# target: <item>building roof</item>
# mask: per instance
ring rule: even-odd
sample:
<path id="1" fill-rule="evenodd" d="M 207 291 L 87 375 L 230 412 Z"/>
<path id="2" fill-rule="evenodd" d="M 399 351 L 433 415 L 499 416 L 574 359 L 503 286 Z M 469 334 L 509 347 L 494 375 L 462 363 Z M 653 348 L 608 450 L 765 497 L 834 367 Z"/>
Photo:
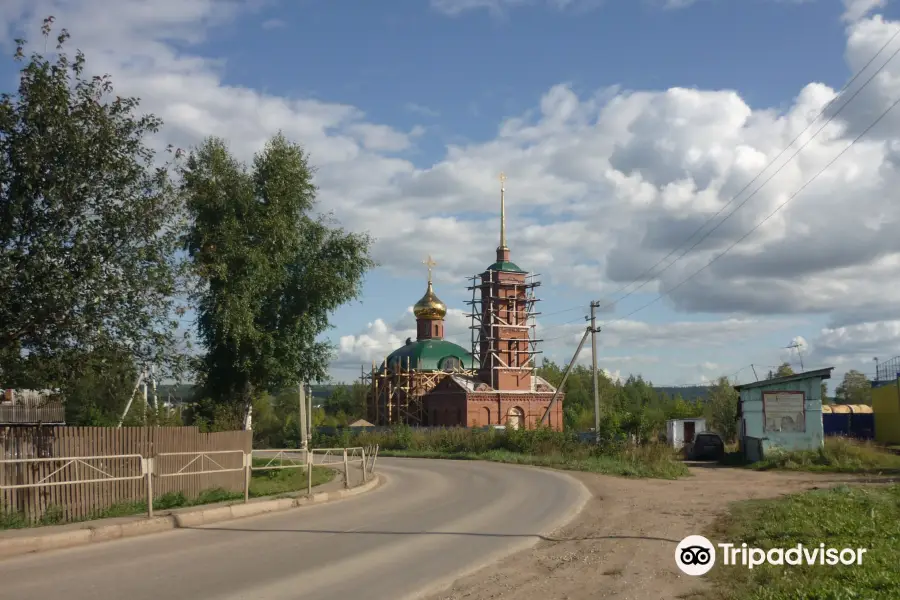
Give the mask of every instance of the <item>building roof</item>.
<path id="1" fill-rule="evenodd" d="M 811 371 L 807 371 L 800 373 L 754 382 L 734 386 L 735 390 L 739 391 L 743 389 L 747 389 L 772 386 L 790 382 L 816 378 L 823 379 L 830 379 L 832 371 L 835 367 L 829 367 Z"/>
<path id="2" fill-rule="evenodd" d="M 403 368 L 431 371 L 445 370 L 442 360 L 449 357 L 455 357 L 462 363 L 458 366 L 465 368 L 472 368 L 473 358 L 470 352 L 456 344 L 445 340 L 435 339 L 412 341 L 392 352 L 387 358 L 388 367 L 398 360 L 398 367 Z M 475 368 L 479 367 L 477 357 L 474 361 Z"/>
<path id="3" fill-rule="evenodd" d="M 371 423 L 363 419 L 359 419 L 348 425 L 350 427 L 373 427 L 375 426 Z"/>
<path id="4" fill-rule="evenodd" d="M 486 384 L 474 378 L 463 375 L 454 374 L 450 376 L 453 382 L 467 392 L 486 391 L 492 392 L 496 391 Z M 550 393 L 555 393 L 558 389 L 553 386 L 543 378 L 536 375 L 532 377 L 532 385 L 530 390 L 501 390 L 504 394 L 527 393 L 537 392 Z"/>
<path id="5" fill-rule="evenodd" d="M 486 271 L 498 271 L 509 272 L 524 273 L 526 272 L 514 263 L 510 261 L 497 261 L 487 267 Z"/>

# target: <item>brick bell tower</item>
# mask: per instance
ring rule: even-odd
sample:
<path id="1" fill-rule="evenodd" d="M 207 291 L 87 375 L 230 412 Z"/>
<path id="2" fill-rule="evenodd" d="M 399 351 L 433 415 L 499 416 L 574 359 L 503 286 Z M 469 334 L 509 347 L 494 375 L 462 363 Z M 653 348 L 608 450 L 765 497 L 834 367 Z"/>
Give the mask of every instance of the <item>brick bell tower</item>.
<path id="1" fill-rule="evenodd" d="M 506 244 L 505 213 L 505 174 L 500 174 L 500 243 L 496 251 L 496 262 L 480 275 L 475 287 L 480 293 L 480 301 L 475 303 L 474 318 L 480 323 L 472 325 L 478 330 L 477 353 L 479 357 L 478 379 L 498 391 L 533 391 L 534 360 L 535 353 L 530 333 L 529 318 L 537 313 L 531 312 L 535 299 L 532 290 L 539 284 L 528 281 L 528 274 L 510 261 L 510 250 Z"/>

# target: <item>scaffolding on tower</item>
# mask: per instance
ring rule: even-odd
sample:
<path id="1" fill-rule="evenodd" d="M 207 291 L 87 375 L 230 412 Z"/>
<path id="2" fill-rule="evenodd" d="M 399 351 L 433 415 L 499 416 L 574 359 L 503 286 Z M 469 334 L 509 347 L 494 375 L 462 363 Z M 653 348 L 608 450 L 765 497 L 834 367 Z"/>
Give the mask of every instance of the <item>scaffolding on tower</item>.
<path id="1" fill-rule="evenodd" d="M 499 368 L 508 371 L 518 370 L 534 384 L 535 358 L 543 352 L 536 348 L 542 340 L 536 337 L 536 317 L 542 313 L 535 311 L 538 299 L 534 290 L 541 285 L 538 274 L 528 273 L 522 283 L 503 276 L 505 272 L 491 269 L 468 278 L 472 284 L 466 288 L 472 292 L 472 299 L 465 302 L 470 308 L 471 352 L 473 359 L 471 370 L 476 371 L 474 360 L 479 356 L 481 376 L 489 376 L 494 382 L 494 374 Z M 511 344 L 502 352 L 514 356 L 515 365 L 507 365 L 500 356 L 500 343 Z M 520 331 L 526 335 L 503 336 L 501 330 Z M 509 293 L 500 295 L 501 287 Z"/>
<path id="2" fill-rule="evenodd" d="M 467 369 L 464 365 L 444 370 L 422 370 L 411 367 L 409 357 L 404 359 L 396 359 L 389 363 L 385 357 L 379 366 L 374 360 L 368 373 L 361 367 L 360 381 L 367 386 L 367 420 L 377 426 L 403 425 L 414 426 L 423 426 L 427 424 L 423 400 L 423 396 L 432 390 L 441 380 L 450 375 L 475 377 L 475 370 Z"/>

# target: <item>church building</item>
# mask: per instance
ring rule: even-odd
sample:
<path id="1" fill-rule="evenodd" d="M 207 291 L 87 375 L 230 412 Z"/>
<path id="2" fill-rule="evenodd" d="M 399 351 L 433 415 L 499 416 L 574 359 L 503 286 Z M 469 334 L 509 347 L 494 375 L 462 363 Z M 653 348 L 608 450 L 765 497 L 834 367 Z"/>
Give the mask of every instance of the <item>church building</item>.
<path id="1" fill-rule="evenodd" d="M 418 336 L 387 356 L 380 366 L 373 364 L 369 376 L 368 418 L 377 425 L 402 423 L 414 426 L 438 426 L 536 428 L 544 418 L 544 425 L 560 431 L 563 427 L 563 394 L 535 373 L 538 340 L 534 336 L 534 307 L 537 301 L 534 291 L 540 284 L 532 276 L 511 261 L 510 250 L 506 245 L 505 210 L 505 178 L 501 173 L 500 243 L 496 251 L 496 260 L 481 273 L 471 278 L 472 300 L 467 302 L 471 309 L 471 351 L 444 339 L 444 318 L 448 310 L 434 292 L 431 273 L 434 262 L 428 259 L 429 276 L 426 293 L 414 307 Z"/>

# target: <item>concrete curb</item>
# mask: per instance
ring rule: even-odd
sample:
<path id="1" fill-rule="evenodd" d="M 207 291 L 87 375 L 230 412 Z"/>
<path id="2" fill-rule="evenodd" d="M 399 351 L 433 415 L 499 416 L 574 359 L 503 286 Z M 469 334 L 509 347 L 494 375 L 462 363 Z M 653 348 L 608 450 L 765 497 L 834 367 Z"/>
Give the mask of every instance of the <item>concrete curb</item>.
<path id="1" fill-rule="evenodd" d="M 181 528 L 190 528 L 225 521 L 255 516 L 340 500 L 373 490 L 383 482 L 383 477 L 377 473 L 368 482 L 350 489 L 316 493 L 309 497 L 283 498 L 208 508 L 200 507 L 180 513 L 115 524 L 92 526 L 66 531 L 0 539 L 0 560 L 16 556 L 146 535 Z"/>

